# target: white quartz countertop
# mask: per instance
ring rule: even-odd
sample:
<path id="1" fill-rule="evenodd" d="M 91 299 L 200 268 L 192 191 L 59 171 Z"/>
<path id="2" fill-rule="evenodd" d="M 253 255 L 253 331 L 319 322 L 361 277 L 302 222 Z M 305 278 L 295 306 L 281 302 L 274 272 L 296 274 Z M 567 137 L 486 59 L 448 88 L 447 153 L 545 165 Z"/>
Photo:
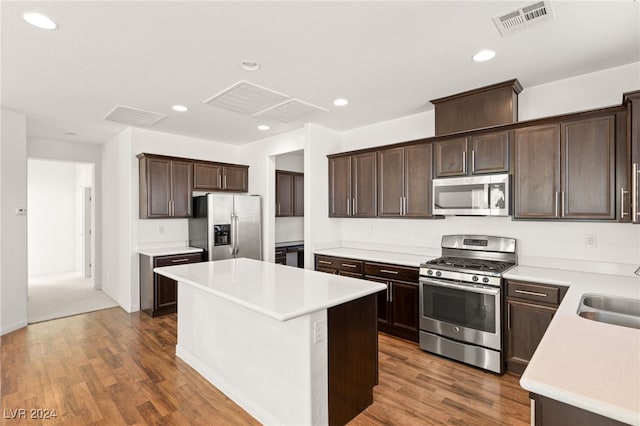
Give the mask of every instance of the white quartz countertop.
<path id="1" fill-rule="evenodd" d="M 280 321 L 285 321 L 317 311 L 342 304 L 386 289 L 384 284 L 266 262 L 243 258 L 232 259 L 155 268 L 155 272 L 180 282 L 197 288 L 268 316 Z"/>
<path id="2" fill-rule="evenodd" d="M 440 257 L 440 253 L 435 253 L 432 255 L 421 255 L 400 253 L 343 247 L 315 250 L 314 254 L 349 258 L 354 259 L 393 264 L 415 267 L 419 267 L 420 265 L 428 260 Z"/>
<path id="3" fill-rule="evenodd" d="M 640 299 L 640 277 L 585 273 L 525 266 L 518 266 L 504 273 L 504 278 L 569 286 L 568 291 L 520 381 L 521 386 L 528 391 L 544 396 L 629 424 L 640 425 L 640 330 L 588 320 L 576 314 L 583 294 L 592 293 Z"/>
<path id="4" fill-rule="evenodd" d="M 179 247 L 170 247 L 156 248 L 138 249 L 138 253 L 149 256 L 161 256 L 178 254 L 182 254 L 202 252 L 204 250 L 200 248 L 190 247 L 186 247 L 183 246 Z"/>

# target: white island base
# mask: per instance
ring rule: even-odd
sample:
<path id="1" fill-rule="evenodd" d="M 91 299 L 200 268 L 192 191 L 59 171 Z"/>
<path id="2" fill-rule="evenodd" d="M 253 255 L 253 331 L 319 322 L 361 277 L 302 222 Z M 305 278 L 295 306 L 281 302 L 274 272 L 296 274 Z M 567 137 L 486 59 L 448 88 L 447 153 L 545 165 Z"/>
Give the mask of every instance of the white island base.
<path id="1" fill-rule="evenodd" d="M 344 424 L 373 402 L 372 390 L 378 380 L 376 292 L 385 289 L 384 285 L 354 279 L 245 259 L 230 260 L 159 268 L 155 271 L 178 281 L 178 342 L 175 354 L 183 360 L 261 423 L 269 425 L 311 425 Z"/>

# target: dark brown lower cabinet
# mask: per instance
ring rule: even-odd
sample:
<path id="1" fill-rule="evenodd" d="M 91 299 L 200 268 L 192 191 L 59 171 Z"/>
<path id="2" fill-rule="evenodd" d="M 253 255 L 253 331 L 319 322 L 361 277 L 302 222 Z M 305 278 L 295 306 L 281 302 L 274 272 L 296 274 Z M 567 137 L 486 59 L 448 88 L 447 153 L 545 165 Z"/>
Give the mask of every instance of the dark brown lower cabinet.
<path id="1" fill-rule="evenodd" d="M 177 313 L 177 282 L 171 279 L 153 272 L 154 268 L 159 267 L 190 263 L 194 263 L 202 261 L 202 253 L 189 253 L 187 254 L 181 254 L 161 256 L 151 256 L 140 254 L 140 309 L 148 315 L 154 317 L 170 313 Z"/>
<path id="2" fill-rule="evenodd" d="M 418 342 L 419 321 L 418 303 L 419 301 L 418 268 L 382 263 L 343 258 L 333 256 L 315 255 L 315 270 L 317 271 L 353 277 L 382 283 L 387 285 L 387 291 L 377 292 L 378 327 L 380 331 L 411 341 Z"/>
<path id="3" fill-rule="evenodd" d="M 376 322 L 376 295 L 374 294 L 327 309 L 328 351 L 328 401 L 329 425 L 344 425 L 352 419 L 373 402 L 373 387 L 378 384 L 378 346 Z"/>
<path id="4" fill-rule="evenodd" d="M 574 406 L 563 403 L 553 399 L 530 393 L 530 398 L 535 402 L 534 413 L 536 426 L 565 426 L 569 425 L 592 426 L 621 426 L 625 424 L 615 420 Z"/>
<path id="5" fill-rule="evenodd" d="M 286 256 L 287 251 L 285 246 L 282 248 L 276 248 L 275 251 L 275 263 L 280 264 L 286 265 L 287 261 Z"/>
<path id="6" fill-rule="evenodd" d="M 529 362 L 548 327 L 566 291 L 567 287 L 517 281 L 507 279 L 506 284 L 507 293 L 506 304 L 506 348 L 505 359 L 507 371 L 517 374 L 522 374 Z"/>

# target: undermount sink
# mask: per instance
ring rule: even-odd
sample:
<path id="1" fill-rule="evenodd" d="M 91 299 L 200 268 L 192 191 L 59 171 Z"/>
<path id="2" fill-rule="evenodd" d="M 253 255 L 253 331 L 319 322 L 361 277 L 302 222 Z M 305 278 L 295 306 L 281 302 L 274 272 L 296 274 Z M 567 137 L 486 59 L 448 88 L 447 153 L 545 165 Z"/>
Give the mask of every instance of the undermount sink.
<path id="1" fill-rule="evenodd" d="M 578 310 L 578 315 L 584 318 L 595 321 L 610 324 L 633 328 L 640 329 L 640 299 L 632 299 L 596 294 L 586 294 L 582 296 Z"/>

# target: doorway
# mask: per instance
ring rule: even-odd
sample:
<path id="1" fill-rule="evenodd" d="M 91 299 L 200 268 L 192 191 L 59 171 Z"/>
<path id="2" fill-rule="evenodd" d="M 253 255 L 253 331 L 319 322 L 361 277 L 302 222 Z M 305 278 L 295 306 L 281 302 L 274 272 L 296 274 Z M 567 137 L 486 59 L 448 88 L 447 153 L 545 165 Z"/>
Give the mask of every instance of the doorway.
<path id="1" fill-rule="evenodd" d="M 28 231 L 28 322 L 32 323 L 115 306 L 115 302 L 95 287 L 92 261 L 95 244 L 92 231 L 95 214 L 93 191 L 95 175 L 94 164 L 35 159 L 28 159 L 27 189 L 28 193 L 27 227 Z"/>
<path id="2" fill-rule="evenodd" d="M 304 268 L 304 165 L 304 149 L 275 155 L 275 226 L 274 230 L 275 238 L 275 263 Z"/>

